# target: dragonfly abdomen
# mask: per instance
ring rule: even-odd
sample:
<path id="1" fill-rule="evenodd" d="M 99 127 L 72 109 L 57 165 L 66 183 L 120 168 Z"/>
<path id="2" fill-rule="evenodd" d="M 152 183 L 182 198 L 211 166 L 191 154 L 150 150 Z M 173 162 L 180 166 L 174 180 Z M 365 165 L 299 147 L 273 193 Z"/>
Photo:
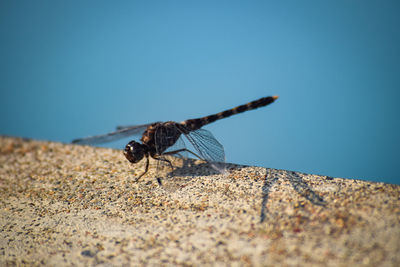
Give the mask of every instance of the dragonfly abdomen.
<path id="1" fill-rule="evenodd" d="M 199 129 L 203 126 L 221 119 L 229 117 L 235 114 L 243 113 L 243 112 L 259 108 L 270 104 L 274 102 L 279 96 L 267 96 L 269 97 L 264 97 L 246 104 L 242 105 L 214 114 L 200 118 L 195 119 L 191 119 L 184 121 L 181 123 L 186 129 L 190 131 L 194 131 Z"/>

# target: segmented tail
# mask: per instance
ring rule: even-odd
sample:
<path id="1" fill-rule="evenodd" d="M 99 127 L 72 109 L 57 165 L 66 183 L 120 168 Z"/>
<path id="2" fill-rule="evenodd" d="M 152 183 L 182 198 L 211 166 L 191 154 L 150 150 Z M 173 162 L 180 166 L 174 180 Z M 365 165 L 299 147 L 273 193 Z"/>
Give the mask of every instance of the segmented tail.
<path id="1" fill-rule="evenodd" d="M 251 110 L 268 105 L 274 102 L 279 96 L 267 96 L 269 97 L 264 97 L 246 104 L 238 106 L 234 108 L 230 109 L 211 115 L 200 118 L 195 119 L 191 119 L 184 121 L 181 123 L 187 130 L 192 131 L 197 130 L 204 126 L 217 120 L 229 117 L 236 114 Z"/>

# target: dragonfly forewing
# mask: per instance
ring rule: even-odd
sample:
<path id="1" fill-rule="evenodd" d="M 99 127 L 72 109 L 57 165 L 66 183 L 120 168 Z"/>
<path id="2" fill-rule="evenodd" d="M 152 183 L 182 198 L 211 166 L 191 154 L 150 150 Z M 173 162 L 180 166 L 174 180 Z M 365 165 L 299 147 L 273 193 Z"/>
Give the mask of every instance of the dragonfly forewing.
<path id="1" fill-rule="evenodd" d="M 145 124 L 141 125 L 117 127 L 117 131 L 105 134 L 87 137 L 73 140 L 72 143 L 79 144 L 83 144 L 90 145 L 106 143 L 118 140 L 124 138 L 136 135 L 142 135 L 148 126 L 152 125 L 152 123 L 148 124 Z"/>

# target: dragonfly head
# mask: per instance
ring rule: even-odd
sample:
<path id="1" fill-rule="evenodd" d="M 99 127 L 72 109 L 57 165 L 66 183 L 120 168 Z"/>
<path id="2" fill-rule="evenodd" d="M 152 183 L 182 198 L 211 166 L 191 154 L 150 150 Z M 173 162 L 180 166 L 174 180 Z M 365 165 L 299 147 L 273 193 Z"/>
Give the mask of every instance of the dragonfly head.
<path id="1" fill-rule="evenodd" d="M 126 146 L 124 152 L 124 154 L 128 161 L 129 161 L 132 163 L 136 163 L 140 161 L 143 158 L 147 151 L 146 147 L 142 144 L 135 141 L 130 141 Z"/>

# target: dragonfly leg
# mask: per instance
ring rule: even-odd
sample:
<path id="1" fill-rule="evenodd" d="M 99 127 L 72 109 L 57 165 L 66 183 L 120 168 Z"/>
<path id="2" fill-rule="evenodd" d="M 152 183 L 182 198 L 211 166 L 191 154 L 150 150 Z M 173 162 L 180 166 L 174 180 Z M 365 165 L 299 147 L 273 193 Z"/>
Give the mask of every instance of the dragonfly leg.
<path id="1" fill-rule="evenodd" d="M 157 156 L 153 156 L 154 159 L 161 161 L 167 162 L 170 166 L 173 171 L 173 166 L 170 160 L 166 159 L 162 157 Z M 164 152 L 163 156 L 165 154 Z"/>
<path id="2" fill-rule="evenodd" d="M 172 171 L 174 170 L 173 166 L 170 160 L 167 159 L 162 157 L 156 156 L 152 156 L 155 160 L 167 162 L 170 166 Z M 162 184 L 161 179 L 162 178 L 158 177 L 156 178 L 158 183 L 161 187 Z"/>
<path id="3" fill-rule="evenodd" d="M 147 154 L 146 156 L 146 160 L 145 171 L 140 175 L 139 176 L 139 177 L 135 179 L 135 182 L 138 182 L 140 178 L 146 174 L 148 170 L 149 166 L 149 159 Z"/>

